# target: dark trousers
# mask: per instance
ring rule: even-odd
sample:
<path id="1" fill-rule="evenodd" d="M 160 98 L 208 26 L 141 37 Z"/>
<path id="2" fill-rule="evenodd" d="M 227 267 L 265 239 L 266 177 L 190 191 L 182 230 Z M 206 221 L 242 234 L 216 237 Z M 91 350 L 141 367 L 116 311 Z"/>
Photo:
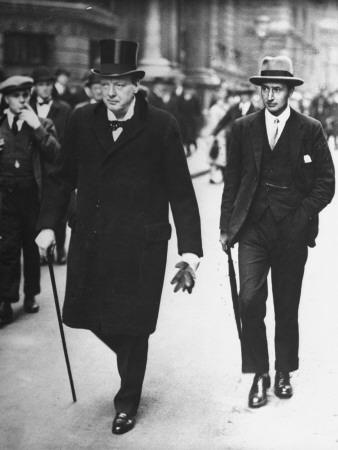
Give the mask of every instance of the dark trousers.
<path id="1" fill-rule="evenodd" d="M 35 244 L 36 230 L 36 224 L 39 212 L 39 207 L 38 190 L 35 184 L 30 186 L 22 188 L 16 187 L 9 189 L 8 188 L 1 190 L 0 195 L 1 199 L 0 206 L 0 300 L 13 303 L 19 301 L 19 291 L 21 272 L 21 249 L 23 252 L 23 266 L 24 284 L 23 288 L 26 296 L 34 296 L 40 292 L 40 266 L 38 246 Z"/>
<path id="2" fill-rule="evenodd" d="M 307 247 L 304 237 L 305 232 L 294 234 L 291 217 L 287 217 L 282 221 L 277 223 L 274 219 L 268 208 L 259 222 L 248 222 L 244 227 L 239 240 L 239 267 L 240 289 L 239 299 L 242 323 L 242 373 L 252 373 L 267 372 L 269 368 L 269 361 L 267 340 L 264 320 L 266 313 L 266 302 L 268 294 L 267 278 L 270 268 L 275 314 L 275 370 L 288 372 L 298 369 L 298 349 L 299 345 L 298 312 L 304 268 L 307 258 Z"/>
<path id="3" fill-rule="evenodd" d="M 117 365 L 121 381 L 120 389 L 114 399 L 115 408 L 117 413 L 124 412 L 132 415 L 136 415 L 140 401 L 147 360 L 149 335 L 134 336 L 126 335 L 109 335 L 103 334 L 98 331 L 94 331 L 95 335 L 106 344 L 109 348 L 115 352 L 117 359 Z"/>

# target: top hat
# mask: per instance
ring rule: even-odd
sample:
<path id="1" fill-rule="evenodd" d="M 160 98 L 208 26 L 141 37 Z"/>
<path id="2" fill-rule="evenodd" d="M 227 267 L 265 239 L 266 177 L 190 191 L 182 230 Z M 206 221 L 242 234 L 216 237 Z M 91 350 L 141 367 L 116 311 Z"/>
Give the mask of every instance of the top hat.
<path id="1" fill-rule="evenodd" d="M 141 70 L 137 70 L 137 59 L 138 45 L 136 42 L 130 41 L 109 39 L 99 41 L 100 47 L 100 69 L 92 69 L 93 73 L 103 76 L 117 78 L 123 76 L 132 76 L 134 75 L 140 79 L 144 77 L 145 72 Z"/>
<path id="2" fill-rule="evenodd" d="M 7 95 L 18 91 L 30 89 L 33 85 L 33 79 L 30 77 L 18 75 L 14 75 L 16 76 L 11 76 L 3 81 L 0 85 L 0 91 L 3 95 Z"/>
<path id="3" fill-rule="evenodd" d="M 35 83 L 46 81 L 51 81 L 52 83 L 55 79 L 55 76 L 54 76 L 49 68 L 44 66 L 42 66 L 33 70 L 32 75 L 34 82 Z"/>
<path id="4" fill-rule="evenodd" d="M 280 82 L 285 83 L 289 85 L 294 86 L 302 85 L 304 82 L 302 79 L 294 77 L 293 72 L 293 67 L 292 62 L 290 58 L 286 56 L 281 56 L 273 57 L 267 56 L 262 60 L 260 76 L 255 76 L 250 78 L 250 82 L 256 85 L 261 85 L 267 82 Z"/>

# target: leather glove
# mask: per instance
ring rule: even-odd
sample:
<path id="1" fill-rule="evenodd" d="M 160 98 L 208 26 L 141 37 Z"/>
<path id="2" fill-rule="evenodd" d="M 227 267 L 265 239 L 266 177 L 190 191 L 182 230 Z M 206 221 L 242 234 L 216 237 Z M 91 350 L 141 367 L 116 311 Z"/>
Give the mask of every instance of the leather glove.
<path id="1" fill-rule="evenodd" d="M 174 288 L 174 292 L 178 292 L 181 288 L 183 292 L 187 290 L 189 294 L 191 293 L 193 288 L 195 284 L 195 272 L 187 262 L 181 261 L 174 266 L 179 269 L 175 276 L 171 281 L 171 284 L 177 284 Z"/>

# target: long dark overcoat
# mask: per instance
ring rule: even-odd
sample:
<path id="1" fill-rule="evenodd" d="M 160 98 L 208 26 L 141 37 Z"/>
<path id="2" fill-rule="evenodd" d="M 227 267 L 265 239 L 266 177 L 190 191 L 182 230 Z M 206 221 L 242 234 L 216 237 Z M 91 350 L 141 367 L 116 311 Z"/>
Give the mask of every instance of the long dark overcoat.
<path id="1" fill-rule="evenodd" d="M 65 208 L 70 191 L 77 187 L 77 212 L 72 231 L 69 253 L 66 292 L 62 319 L 68 326 L 92 329 L 100 327 L 103 332 L 134 335 L 154 332 L 156 325 L 167 257 L 167 244 L 172 232 L 167 215 L 170 203 L 177 233 L 179 254 L 191 252 L 201 256 L 202 252 L 199 212 L 176 121 L 170 114 L 148 105 L 145 100 L 137 96 L 134 118 L 127 122 L 122 134 L 114 144 L 108 122 L 106 107 L 102 102 L 77 109 L 72 115 L 65 137 L 62 168 L 47 181 L 38 228 L 54 228 Z"/>
<path id="2" fill-rule="evenodd" d="M 296 188 L 302 195 L 302 200 L 298 210 L 304 224 L 304 231 L 308 246 L 314 246 L 316 237 L 318 233 L 318 214 L 332 199 L 335 189 L 335 178 L 333 162 L 321 124 L 317 120 L 299 113 L 291 109 L 289 133 L 292 138 L 294 151 L 291 155 L 293 171 L 293 179 Z M 229 242 L 235 242 L 247 217 L 256 191 L 260 181 L 262 154 L 266 137 L 265 116 L 265 109 L 235 121 L 232 130 L 232 138 L 228 163 L 226 169 L 226 183 L 224 188 L 221 209 L 220 229 L 228 234 Z"/>

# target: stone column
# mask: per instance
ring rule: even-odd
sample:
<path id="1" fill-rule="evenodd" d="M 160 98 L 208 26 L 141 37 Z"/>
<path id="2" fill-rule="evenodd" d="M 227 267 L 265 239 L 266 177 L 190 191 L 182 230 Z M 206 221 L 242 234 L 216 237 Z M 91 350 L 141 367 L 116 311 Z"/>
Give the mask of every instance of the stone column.
<path id="1" fill-rule="evenodd" d="M 146 71 L 146 78 L 150 79 L 156 77 L 165 77 L 170 76 L 171 72 L 170 62 L 162 56 L 161 49 L 161 27 L 160 4 L 159 0 L 147 0 L 147 13 L 145 35 L 143 46 L 143 57 L 140 62 L 140 68 Z"/>
<path id="2" fill-rule="evenodd" d="M 211 85 L 218 83 L 219 79 L 214 69 L 211 68 L 211 49 L 210 44 L 213 45 L 214 37 L 214 32 L 210 42 L 211 32 L 211 28 L 217 26 L 215 23 L 211 23 L 211 14 L 212 10 L 209 3 L 202 0 L 188 2 L 184 17 L 185 39 L 185 50 L 186 54 L 185 63 L 185 73 L 190 80 L 202 85 Z M 216 7 L 216 2 L 212 0 L 212 4 Z"/>

